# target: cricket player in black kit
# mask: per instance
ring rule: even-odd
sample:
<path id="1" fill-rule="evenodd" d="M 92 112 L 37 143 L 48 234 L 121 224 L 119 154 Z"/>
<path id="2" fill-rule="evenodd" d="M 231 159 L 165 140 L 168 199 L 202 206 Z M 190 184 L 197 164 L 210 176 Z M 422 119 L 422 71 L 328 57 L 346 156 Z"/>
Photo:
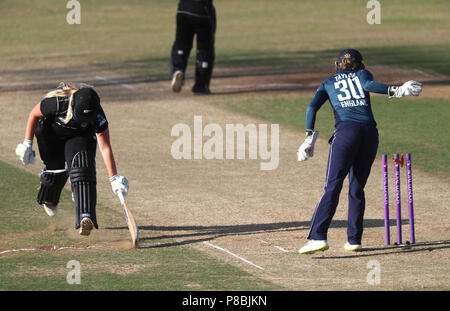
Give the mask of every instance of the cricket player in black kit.
<path id="1" fill-rule="evenodd" d="M 109 137 L 108 121 L 100 104 L 100 98 L 94 89 L 86 85 L 74 85 L 62 82 L 57 89 L 48 93 L 43 100 L 34 107 L 29 115 L 24 142 L 16 147 L 16 154 L 24 165 L 35 162 L 34 152 L 32 149 L 33 139 L 36 135 L 40 155 L 45 165 L 40 174 L 40 185 L 37 197 L 37 202 L 42 205 L 49 216 L 56 215 L 61 192 L 68 179 L 70 180 L 75 208 L 75 227 L 81 235 L 89 235 L 93 227 L 98 228 L 96 213 L 96 168 L 95 159 L 97 140 L 108 172 L 113 192 L 117 195 L 127 196 L 128 192 L 128 182 L 125 177 L 118 175 Z"/>
<path id="2" fill-rule="evenodd" d="M 212 0 L 179 0 L 176 18 L 176 34 L 175 41 L 172 48 L 170 61 L 172 81 L 171 87 L 174 92 L 180 92 L 184 84 L 187 65 L 189 57 L 193 44 L 194 35 L 196 35 L 196 50 L 195 83 L 191 90 L 195 94 L 210 94 L 210 83 L 214 65 L 215 51 L 214 46 L 215 42 L 216 20 L 215 10 Z"/>

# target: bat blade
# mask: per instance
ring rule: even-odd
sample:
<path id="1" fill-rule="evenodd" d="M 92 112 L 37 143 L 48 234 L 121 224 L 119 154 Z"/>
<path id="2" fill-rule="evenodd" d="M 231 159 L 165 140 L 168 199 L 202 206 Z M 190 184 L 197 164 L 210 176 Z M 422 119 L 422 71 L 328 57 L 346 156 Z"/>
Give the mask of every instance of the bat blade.
<path id="1" fill-rule="evenodd" d="M 137 248 L 139 247 L 139 229 L 137 225 L 133 215 L 124 200 L 121 200 L 124 213 L 129 230 L 131 236 L 132 242 L 134 247 Z"/>

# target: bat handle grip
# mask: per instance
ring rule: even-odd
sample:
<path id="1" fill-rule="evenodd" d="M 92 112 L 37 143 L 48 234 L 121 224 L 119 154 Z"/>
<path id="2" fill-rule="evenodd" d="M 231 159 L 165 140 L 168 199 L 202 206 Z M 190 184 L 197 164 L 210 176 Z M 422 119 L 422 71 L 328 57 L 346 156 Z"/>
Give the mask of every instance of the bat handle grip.
<path id="1" fill-rule="evenodd" d="M 122 192 L 119 192 L 118 195 L 120 201 L 122 205 L 124 204 L 125 200 L 123 195 Z"/>

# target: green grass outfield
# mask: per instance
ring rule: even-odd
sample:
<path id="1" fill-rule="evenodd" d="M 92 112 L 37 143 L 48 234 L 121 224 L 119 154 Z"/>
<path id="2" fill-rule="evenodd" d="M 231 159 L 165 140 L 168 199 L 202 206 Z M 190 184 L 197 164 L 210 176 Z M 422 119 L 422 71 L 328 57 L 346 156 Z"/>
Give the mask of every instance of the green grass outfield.
<path id="1" fill-rule="evenodd" d="M 450 8 L 447 0 L 411 1 L 395 0 L 381 2 L 382 17 L 380 25 L 369 25 L 366 21 L 367 14 L 366 1 L 356 0 L 343 0 L 338 3 L 333 0 L 307 0 L 299 2 L 295 0 L 217 0 L 215 4 L 217 13 L 218 25 L 216 36 L 216 66 L 228 68 L 248 66 L 287 67 L 327 63 L 336 56 L 337 51 L 349 47 L 359 48 L 364 52 L 368 65 L 382 64 L 430 69 L 446 74 L 450 73 L 450 54 L 448 50 L 450 39 Z M 167 77 L 169 70 L 169 55 L 175 32 L 175 15 L 177 0 L 134 0 L 125 2 L 118 0 L 103 1 L 85 0 L 81 2 L 81 25 L 67 25 L 65 1 L 50 0 L 44 1 L 5 0 L 0 2 L 1 17 L 0 22 L 2 48 L 0 52 L 0 70 L 38 68 L 56 65 L 96 64 L 137 77 Z"/>
<path id="2" fill-rule="evenodd" d="M 153 247 L 144 241 L 140 250 L 110 247 L 106 245 L 128 238 L 128 230 L 113 230 L 119 226 L 126 226 L 122 212 L 98 206 L 97 212 L 103 231 L 94 231 L 91 237 L 79 237 L 73 226 L 73 206 L 68 189 L 63 191 L 58 213 L 54 218 L 48 217 L 41 206 L 35 203 L 36 189 L 39 184 L 39 178 L 1 161 L 0 162 L 1 179 L 0 184 L 2 218 L 0 218 L 0 252 L 15 249 L 37 249 L 33 251 L 23 251 L 0 255 L 0 290 L 151 290 L 276 290 L 283 289 L 278 286 L 262 280 L 231 265 L 223 263 L 187 246 Z M 67 268 L 67 263 L 71 260 L 77 260 L 81 266 L 81 284 L 67 284 L 66 276 L 73 268 Z M 155 236 L 150 238 L 142 231 L 143 237 L 152 241 L 152 245 L 159 243 L 166 244 L 175 242 Z M 51 246 L 75 248 L 67 250 L 52 250 Z M 102 240 L 101 234 L 108 234 L 108 241 Z"/>

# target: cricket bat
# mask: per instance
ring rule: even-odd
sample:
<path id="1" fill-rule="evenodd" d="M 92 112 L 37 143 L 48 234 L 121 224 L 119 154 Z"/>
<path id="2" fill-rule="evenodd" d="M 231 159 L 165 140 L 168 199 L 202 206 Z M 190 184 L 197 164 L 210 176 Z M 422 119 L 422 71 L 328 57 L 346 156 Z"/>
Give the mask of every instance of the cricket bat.
<path id="1" fill-rule="evenodd" d="M 119 194 L 119 198 L 121 202 L 123 209 L 132 240 L 132 241 L 134 248 L 138 248 L 139 246 L 138 241 L 139 243 L 139 229 L 132 214 L 130 209 L 128 207 L 122 194 L 120 192 Z"/>

